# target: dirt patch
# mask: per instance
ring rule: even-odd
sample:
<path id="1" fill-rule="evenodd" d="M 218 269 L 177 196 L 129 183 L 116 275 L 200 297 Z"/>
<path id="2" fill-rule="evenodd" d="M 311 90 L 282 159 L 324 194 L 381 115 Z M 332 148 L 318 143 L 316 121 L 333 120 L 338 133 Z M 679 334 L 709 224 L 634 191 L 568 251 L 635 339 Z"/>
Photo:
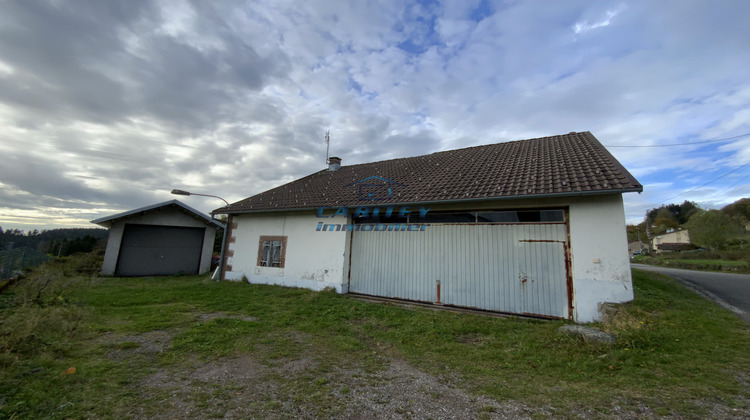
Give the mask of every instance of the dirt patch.
<path id="1" fill-rule="evenodd" d="M 197 317 L 199 322 L 207 322 L 211 320 L 221 318 L 232 319 L 236 319 L 240 320 L 254 322 L 259 320 L 255 317 L 251 316 L 246 316 L 232 315 L 220 312 L 216 312 L 214 313 L 202 313 Z"/>
<path id="2" fill-rule="evenodd" d="M 169 419 L 173 418 L 196 419 L 211 417 L 228 418 L 284 418 L 293 417 L 310 418 L 321 417 L 386 419 L 407 418 L 526 418 L 537 411 L 518 403 L 499 403 L 487 397 L 471 395 L 451 381 L 422 372 L 403 360 L 377 355 L 377 362 L 358 360 L 335 361 L 309 347 L 298 357 L 268 359 L 265 355 L 248 354 L 233 358 L 225 358 L 207 362 L 189 357 L 177 364 L 159 368 L 141 379 L 133 388 L 142 395 L 143 404 L 125 409 L 120 415 L 136 418 Z M 117 346 L 110 351 L 110 357 L 122 361 L 135 356 L 154 358 L 168 349 L 173 334 L 165 331 L 156 331 L 142 334 L 114 337 L 110 339 Z M 310 338 L 301 333 L 290 333 L 285 336 L 293 342 L 305 342 Z M 198 319 L 207 320 L 223 317 L 217 314 L 206 314 Z"/>
<path id="3" fill-rule="evenodd" d="M 159 356 L 169 351 L 174 331 L 153 331 L 144 334 L 106 337 L 109 358 L 138 367 L 147 367 L 143 374 L 130 385 L 142 403 L 115 412 L 112 417 L 127 417 L 140 419 L 269 418 L 349 418 L 372 419 L 429 418 L 472 418 L 507 419 L 556 417 L 555 409 L 548 407 L 531 407 L 519 402 L 497 401 L 489 397 L 474 395 L 469 391 L 475 387 L 458 377 L 436 376 L 422 371 L 400 357 L 373 344 L 373 352 L 362 358 L 333 356 L 311 344 L 312 339 L 307 333 L 287 332 L 280 335 L 294 350 L 280 355 L 279 348 L 259 343 L 251 354 L 206 361 L 189 355 L 167 366 L 158 364 Z M 610 418 L 637 418 L 662 416 L 669 413 L 658 413 L 638 401 L 616 401 L 605 411 Z M 697 401 L 696 406 L 704 409 L 713 418 L 737 418 L 750 417 L 748 409 Z M 582 407 L 567 414 L 582 418 L 602 418 L 602 407 Z M 472 345 L 483 345 L 490 337 L 472 334 L 456 335 L 456 341 Z M 219 318 L 254 320 L 220 313 L 200 314 L 197 319 L 204 322 Z M 747 387 L 747 377 L 737 378 Z"/>
<path id="4" fill-rule="evenodd" d="M 403 360 L 390 359 L 386 369 L 380 372 L 364 374 L 358 369 L 338 369 L 334 378 L 347 387 L 338 387 L 337 394 L 346 401 L 344 408 L 344 417 L 376 418 L 380 419 L 413 418 L 528 418 L 535 410 L 518 403 L 501 403 L 484 396 L 474 396 L 459 388 L 451 381 L 422 372 Z"/>
<path id="5" fill-rule="evenodd" d="M 261 417 L 265 418 L 312 417 L 369 418 L 376 419 L 419 418 L 527 418 L 534 410 L 517 403 L 499 403 L 487 397 L 477 397 L 469 394 L 450 383 L 418 370 L 403 360 L 390 359 L 387 369 L 370 374 L 355 366 L 345 369 L 336 367 L 326 372 L 320 372 L 313 356 L 272 366 L 259 363 L 250 354 L 238 358 L 221 360 L 205 364 L 191 370 L 161 370 L 147 377 L 139 384 L 144 395 L 162 394 L 156 411 L 128 413 L 138 418 L 202 418 L 211 417 L 238 418 Z"/>
<path id="6" fill-rule="evenodd" d="M 485 335 L 475 334 L 459 334 L 461 335 L 456 335 L 455 340 L 460 343 L 474 345 L 484 345 L 490 343 L 493 338 Z"/>
<path id="7" fill-rule="evenodd" d="M 159 330 L 136 335 L 106 335 L 102 342 L 112 348 L 106 353 L 107 358 L 116 361 L 122 361 L 135 355 L 143 356 L 151 360 L 155 360 L 158 355 L 166 350 L 169 346 L 174 332 Z"/>

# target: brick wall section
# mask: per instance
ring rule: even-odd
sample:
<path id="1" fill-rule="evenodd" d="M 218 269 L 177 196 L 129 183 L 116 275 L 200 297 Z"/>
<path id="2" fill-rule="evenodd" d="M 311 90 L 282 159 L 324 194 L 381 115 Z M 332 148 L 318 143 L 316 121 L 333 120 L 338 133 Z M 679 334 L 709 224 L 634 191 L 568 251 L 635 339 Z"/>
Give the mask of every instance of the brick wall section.
<path id="1" fill-rule="evenodd" d="M 225 241 L 224 256 L 224 268 L 219 279 L 223 280 L 227 271 L 232 271 L 232 266 L 229 264 L 227 264 L 227 258 L 234 256 L 234 250 L 229 249 L 231 244 L 236 242 L 236 237 L 234 234 L 239 224 L 233 221 L 233 216 L 228 214 L 227 225 L 227 230 L 224 235 L 227 235 L 227 240 Z"/>

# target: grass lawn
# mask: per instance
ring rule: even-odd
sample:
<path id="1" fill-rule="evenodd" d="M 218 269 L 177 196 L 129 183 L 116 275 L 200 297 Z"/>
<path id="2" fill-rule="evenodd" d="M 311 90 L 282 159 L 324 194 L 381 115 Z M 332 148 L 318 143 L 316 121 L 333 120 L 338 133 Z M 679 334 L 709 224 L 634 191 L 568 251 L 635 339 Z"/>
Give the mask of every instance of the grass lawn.
<path id="1" fill-rule="evenodd" d="M 750 337 L 747 326 L 731 313 L 695 295 L 666 277 L 634 270 L 635 302 L 623 305 L 610 322 L 594 325 L 619 336 L 615 346 L 592 345 L 556 332 L 564 322 L 480 316 L 363 302 L 335 293 L 227 282 L 211 282 L 204 276 L 145 278 L 102 278 L 89 274 L 79 261 L 69 260 L 45 266 L 0 297 L 0 418 L 164 417 L 165 403 L 178 387 L 197 383 L 187 373 L 230 360 L 248 360 L 257 365 L 275 400 L 249 402 L 258 405 L 255 416 L 295 417 L 282 406 L 303 406 L 316 417 L 345 416 L 342 406 L 359 385 L 337 381 L 343 368 L 355 379 L 386 370 L 397 359 L 429 375 L 444 379 L 471 394 L 502 402 L 516 402 L 533 408 L 527 416 L 606 416 L 621 413 L 691 417 L 713 416 L 716 405 L 723 407 L 721 413 L 749 413 Z M 191 388 L 191 402 L 208 410 L 206 416 L 230 416 L 233 399 L 242 392 L 240 384 L 209 388 Z M 147 387 L 163 372 L 172 373 L 176 387 Z M 281 370 L 308 358 L 315 361 L 296 370 Z M 488 406 L 481 415 L 491 417 L 494 409 Z M 145 347 L 158 345 L 158 351 L 147 352 Z M 381 381 L 366 386 L 386 386 Z"/>
<path id="2" fill-rule="evenodd" d="M 727 267 L 745 267 L 748 265 L 746 261 L 736 260 L 717 260 L 695 259 L 666 259 L 667 262 L 701 265 L 726 266 Z"/>

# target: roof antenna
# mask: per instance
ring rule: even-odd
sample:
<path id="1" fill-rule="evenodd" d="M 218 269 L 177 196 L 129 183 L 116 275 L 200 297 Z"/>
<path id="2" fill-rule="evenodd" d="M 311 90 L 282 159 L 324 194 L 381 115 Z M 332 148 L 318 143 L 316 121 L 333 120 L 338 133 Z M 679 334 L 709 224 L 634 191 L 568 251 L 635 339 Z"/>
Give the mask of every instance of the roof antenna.
<path id="1" fill-rule="evenodd" d="M 330 140 L 330 130 L 326 132 L 325 139 L 327 145 L 326 156 L 326 164 L 329 164 L 329 158 Z"/>

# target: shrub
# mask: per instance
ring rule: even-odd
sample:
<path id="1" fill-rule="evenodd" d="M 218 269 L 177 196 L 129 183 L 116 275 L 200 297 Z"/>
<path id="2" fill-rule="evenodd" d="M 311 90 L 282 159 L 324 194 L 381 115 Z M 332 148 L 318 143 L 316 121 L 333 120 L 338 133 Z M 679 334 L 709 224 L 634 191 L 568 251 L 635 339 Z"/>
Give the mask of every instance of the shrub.
<path id="1" fill-rule="evenodd" d="M 81 332 L 80 326 L 87 312 L 83 309 L 71 303 L 68 297 L 72 289 L 88 282 L 88 277 L 80 274 L 89 272 L 95 258 L 88 254 L 79 255 L 51 261 L 33 270 L 10 290 L 6 300 L 10 304 L 0 312 L 0 366 L 6 366 L 26 357 L 36 357 L 46 353 L 56 358 L 68 352 L 70 341 Z M 66 275 L 66 271 L 76 272 L 78 275 Z"/>

